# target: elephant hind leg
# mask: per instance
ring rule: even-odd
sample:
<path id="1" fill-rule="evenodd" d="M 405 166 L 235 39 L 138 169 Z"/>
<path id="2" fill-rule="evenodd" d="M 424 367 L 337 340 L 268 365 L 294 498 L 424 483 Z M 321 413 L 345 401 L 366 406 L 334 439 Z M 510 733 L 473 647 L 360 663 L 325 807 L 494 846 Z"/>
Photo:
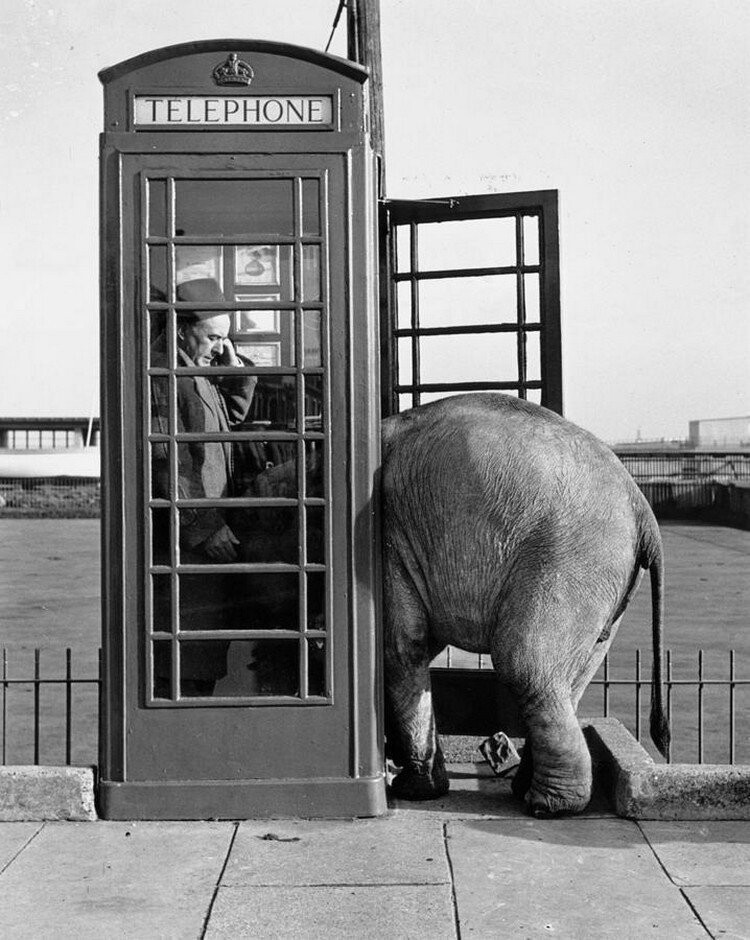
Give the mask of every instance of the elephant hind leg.
<path id="1" fill-rule="evenodd" d="M 394 797 L 412 800 L 436 799 L 447 792 L 449 785 L 438 737 L 433 709 L 429 665 L 432 657 L 428 642 L 426 613 L 417 596 L 402 584 L 398 590 L 399 604 L 385 604 L 389 612 L 386 624 L 385 641 L 386 729 L 388 755 L 402 768 L 391 784 Z M 387 584 L 393 590 L 393 582 Z"/>
<path id="2" fill-rule="evenodd" d="M 566 652 L 562 643 L 555 645 L 554 640 L 535 622 L 515 620 L 512 639 L 506 633 L 504 642 L 493 650 L 493 662 L 501 680 L 515 692 L 520 713 L 528 730 L 521 764 L 512 785 L 514 795 L 524 800 L 527 812 L 541 818 L 580 812 L 589 804 L 592 788 L 592 771 L 590 754 L 577 719 L 569 675 L 571 651 Z"/>

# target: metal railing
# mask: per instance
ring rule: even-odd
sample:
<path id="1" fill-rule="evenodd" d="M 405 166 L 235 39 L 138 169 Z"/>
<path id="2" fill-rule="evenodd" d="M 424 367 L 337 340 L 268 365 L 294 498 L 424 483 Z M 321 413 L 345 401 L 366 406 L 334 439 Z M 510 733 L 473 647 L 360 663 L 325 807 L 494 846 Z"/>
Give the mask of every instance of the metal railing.
<path id="1" fill-rule="evenodd" d="M 750 450 L 738 451 L 692 451 L 661 452 L 657 451 L 636 453 L 619 448 L 615 452 L 637 483 L 669 482 L 678 483 L 733 483 L 750 482 Z"/>
<path id="2" fill-rule="evenodd" d="M 42 650 L 34 649 L 32 674 L 13 674 L 8 649 L 3 649 L 0 710 L 0 749 L 3 763 L 60 763 L 60 758 L 50 756 L 64 750 L 64 764 L 96 764 L 97 754 L 100 676 L 74 676 L 72 651 L 66 648 L 63 674 L 52 677 L 42 675 Z M 704 650 L 698 650 L 696 674 L 677 673 L 671 650 L 666 653 L 665 674 L 666 705 L 674 737 L 667 759 L 703 763 L 708 759 L 713 763 L 750 763 L 750 678 L 739 678 L 735 650 L 728 651 L 726 676 L 708 677 Z M 614 670 L 607 659 L 586 691 L 578 713 L 587 717 L 607 716 L 619 718 L 641 743 L 655 753 L 647 737 L 650 683 L 650 663 L 644 663 L 640 650 L 636 650 L 633 673 L 622 676 L 622 663 Z M 488 656 L 477 657 L 450 648 L 442 658 L 448 668 L 473 662 L 475 670 L 491 670 Z M 93 693 L 76 702 L 75 690 L 88 689 Z M 723 693 L 723 705 L 716 700 L 715 692 Z M 685 692 L 693 693 L 686 704 Z"/>
<path id="3" fill-rule="evenodd" d="M 0 479 L 0 517 L 7 518 L 98 518 L 100 514 L 100 503 L 101 486 L 99 478 L 79 477 L 37 477 L 31 478 L 7 477 Z"/>
<path id="4" fill-rule="evenodd" d="M 33 674 L 11 676 L 11 662 L 9 652 L 5 647 L 2 651 L 2 672 L 0 702 L 0 752 L 3 764 L 60 764 L 59 757 L 50 758 L 64 743 L 64 763 L 69 766 L 74 762 L 74 726 L 78 733 L 75 764 L 91 764 L 96 762 L 101 676 L 74 676 L 72 649 L 65 648 L 64 675 L 52 677 L 42 675 L 42 649 L 33 649 Z M 78 713 L 74 722 L 75 704 L 74 692 L 79 688 L 92 689 L 96 693 L 78 704 Z M 62 693 L 62 703 L 59 694 L 43 700 L 42 690 L 54 690 Z M 63 726 L 61 737 L 60 721 L 61 717 Z M 30 752 L 34 760 L 26 758 Z M 42 744 L 46 750 L 42 756 Z"/>

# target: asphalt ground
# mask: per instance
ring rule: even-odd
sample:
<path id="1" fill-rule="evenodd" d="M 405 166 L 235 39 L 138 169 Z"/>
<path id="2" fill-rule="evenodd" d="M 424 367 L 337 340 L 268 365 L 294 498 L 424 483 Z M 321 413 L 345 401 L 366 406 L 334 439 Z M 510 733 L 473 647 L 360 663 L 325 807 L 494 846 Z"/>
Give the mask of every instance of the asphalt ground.
<path id="1" fill-rule="evenodd" d="M 10 678 L 33 676 L 35 648 L 40 648 L 42 676 L 64 676 L 66 647 L 72 648 L 73 677 L 96 677 L 100 634 L 99 520 L 0 519 L 0 647 L 6 648 Z M 736 650 L 736 678 L 750 680 L 750 532 L 730 528 L 669 522 L 662 524 L 667 574 L 665 647 L 672 651 L 673 677 L 697 678 L 698 649 L 704 650 L 704 677 L 728 679 L 729 649 Z M 633 678 L 636 648 L 642 648 L 642 678 L 650 676 L 651 622 L 649 584 L 646 578 L 627 613 L 610 654 L 610 678 Z M 708 686 L 703 693 L 703 759 L 722 763 L 728 761 L 729 695 L 726 687 Z M 8 689 L 7 763 L 31 763 L 30 746 L 33 717 L 32 686 L 15 686 Z M 672 699 L 674 760 L 698 760 L 698 699 L 695 685 L 675 688 Z M 96 697 L 94 687 L 80 686 L 74 692 L 73 763 L 89 764 L 96 761 Z M 62 687 L 42 689 L 42 763 L 60 763 L 64 729 L 64 693 Z M 750 686 L 736 687 L 736 762 L 750 763 Z M 610 690 L 609 712 L 635 731 L 635 689 L 629 686 Z M 581 715 L 602 715 L 603 691 L 592 686 L 578 709 Z M 648 688 L 641 689 L 641 726 L 647 738 Z"/>

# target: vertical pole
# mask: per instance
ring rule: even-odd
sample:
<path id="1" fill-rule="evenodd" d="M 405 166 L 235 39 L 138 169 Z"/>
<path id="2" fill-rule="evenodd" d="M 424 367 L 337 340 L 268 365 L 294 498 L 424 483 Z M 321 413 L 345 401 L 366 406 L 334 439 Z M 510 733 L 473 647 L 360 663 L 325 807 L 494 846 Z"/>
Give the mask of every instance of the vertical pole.
<path id="1" fill-rule="evenodd" d="M 41 677 L 40 654 L 40 648 L 36 647 L 34 651 L 34 682 L 33 687 L 34 709 L 34 765 L 39 765 L 40 749 L 40 693 Z"/>
<path id="2" fill-rule="evenodd" d="M 347 0 L 348 52 L 349 57 L 370 71 L 369 91 L 370 97 L 370 132 L 373 149 L 379 162 L 379 197 L 385 196 L 385 159 L 384 136 L 382 60 L 380 28 L 380 0 Z"/>
<path id="3" fill-rule="evenodd" d="M 72 762 L 72 749 L 71 745 L 72 741 L 72 655 L 71 648 L 66 648 L 66 671 L 65 694 L 65 765 L 70 766 Z"/>

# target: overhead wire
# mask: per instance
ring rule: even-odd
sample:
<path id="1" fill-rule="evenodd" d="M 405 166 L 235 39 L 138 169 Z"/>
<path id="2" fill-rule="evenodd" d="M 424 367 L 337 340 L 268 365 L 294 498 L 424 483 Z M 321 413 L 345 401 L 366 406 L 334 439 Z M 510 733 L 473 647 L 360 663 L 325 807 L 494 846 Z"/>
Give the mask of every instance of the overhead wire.
<path id="1" fill-rule="evenodd" d="M 329 38 L 324 50 L 327 54 L 331 45 L 343 11 L 347 6 L 347 0 L 339 0 L 338 7 L 333 22 Z"/>

